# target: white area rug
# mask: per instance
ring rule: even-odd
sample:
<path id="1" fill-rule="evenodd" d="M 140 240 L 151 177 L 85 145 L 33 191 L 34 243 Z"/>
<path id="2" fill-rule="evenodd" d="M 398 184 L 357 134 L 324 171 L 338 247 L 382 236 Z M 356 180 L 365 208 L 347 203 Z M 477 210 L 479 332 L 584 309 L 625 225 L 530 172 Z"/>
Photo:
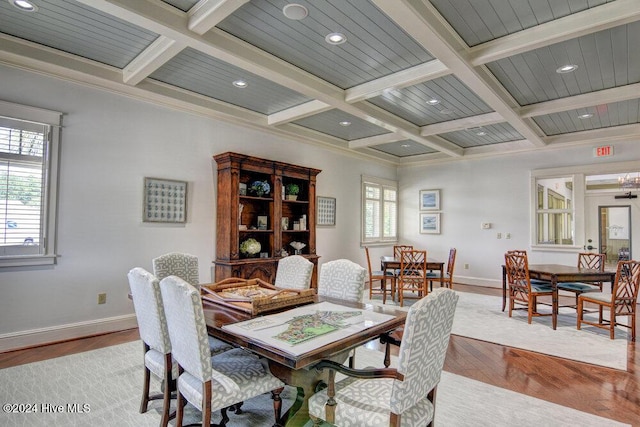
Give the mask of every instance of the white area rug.
<path id="1" fill-rule="evenodd" d="M 584 325 L 579 332 L 576 328 L 576 314 L 574 309 L 561 307 L 556 331 L 551 328 L 551 316 L 534 318 L 528 325 L 525 311 L 515 311 L 512 318 L 508 318 L 508 308 L 503 312 L 501 311 L 502 301 L 500 297 L 483 295 L 466 292 L 458 292 L 460 298 L 457 305 L 452 334 L 564 358 L 621 370 L 627 370 L 627 331 L 622 328 L 616 328 L 615 340 L 610 340 L 608 331 Z M 382 305 L 380 298 L 368 301 L 376 305 Z M 541 311 L 547 308 L 550 313 L 551 307 L 541 307 Z M 388 299 L 386 305 L 394 303 Z M 588 313 L 587 317 L 596 315 Z M 408 310 L 406 306 L 402 308 Z"/>

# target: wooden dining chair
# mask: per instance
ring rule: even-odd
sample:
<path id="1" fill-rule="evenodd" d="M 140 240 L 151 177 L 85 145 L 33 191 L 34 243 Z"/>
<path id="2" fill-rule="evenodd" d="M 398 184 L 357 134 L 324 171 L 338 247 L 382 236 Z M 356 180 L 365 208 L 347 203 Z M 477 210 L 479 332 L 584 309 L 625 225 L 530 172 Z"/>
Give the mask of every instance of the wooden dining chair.
<path id="1" fill-rule="evenodd" d="M 602 282 L 587 283 L 581 282 L 562 282 L 557 284 L 557 289 L 574 293 L 575 297 L 575 305 L 571 305 L 568 307 L 573 307 L 577 309 L 578 301 L 578 296 L 583 293 L 590 292 L 602 292 L 603 286 Z M 577 265 L 579 269 L 593 269 L 601 271 L 604 271 L 606 255 L 604 254 L 590 253 L 578 253 L 578 263 Z"/>
<path id="2" fill-rule="evenodd" d="M 396 279 L 394 272 L 379 270 L 373 270 L 372 267 L 370 257 L 369 248 L 365 246 L 365 251 L 367 260 L 368 270 L 369 294 L 369 299 L 371 299 L 374 294 L 382 294 L 383 304 L 386 304 L 387 293 L 389 293 L 393 300 L 395 295 Z M 375 287 L 375 282 L 379 281 L 380 283 L 379 287 Z M 389 287 L 387 287 L 387 283 L 390 283 Z"/>
<path id="3" fill-rule="evenodd" d="M 619 261 L 613 286 L 612 293 L 598 292 L 583 293 L 578 295 L 577 319 L 577 329 L 580 330 L 582 323 L 600 328 L 609 330 L 611 339 L 615 339 L 615 326 L 619 326 L 631 329 L 631 341 L 636 341 L 636 324 L 637 302 L 640 285 L 640 262 L 636 261 Z M 598 321 L 585 320 L 584 315 L 584 307 L 586 303 L 594 304 L 598 306 Z M 629 317 L 629 324 L 619 323 L 618 318 L 624 316 Z M 608 319 L 604 319 L 603 308 L 607 308 L 609 312 Z"/>
<path id="4" fill-rule="evenodd" d="M 395 258 L 399 260 L 401 256 L 401 252 L 404 251 L 413 250 L 413 246 L 411 245 L 394 245 L 393 249 L 394 253 L 393 253 Z"/>
<path id="5" fill-rule="evenodd" d="M 451 289 L 453 288 L 453 276 L 457 251 L 456 248 L 451 248 L 449 252 L 448 261 L 447 263 L 446 272 L 440 270 L 427 272 L 427 277 L 429 280 L 429 286 L 431 291 L 433 287 L 433 281 L 440 281 L 442 275 L 442 283 L 447 287 Z"/>
<path id="6" fill-rule="evenodd" d="M 426 271 L 427 261 L 427 250 L 408 250 L 401 252 L 400 261 L 400 269 L 397 278 L 397 288 L 401 307 L 403 306 L 405 298 L 415 298 L 419 299 L 427 295 L 428 292 Z M 407 291 L 416 296 L 408 296 L 404 293 Z"/>
<path id="7" fill-rule="evenodd" d="M 512 317 L 513 310 L 526 309 L 528 314 L 528 323 L 531 324 L 532 317 L 545 316 L 554 316 L 554 309 L 549 313 L 540 313 L 537 308 L 539 303 L 537 298 L 543 296 L 548 296 L 553 298 L 554 291 L 550 283 L 535 284 L 531 282 L 529 275 L 528 260 L 526 251 L 518 250 L 508 251 L 505 255 L 505 261 L 509 299 L 509 317 Z"/>

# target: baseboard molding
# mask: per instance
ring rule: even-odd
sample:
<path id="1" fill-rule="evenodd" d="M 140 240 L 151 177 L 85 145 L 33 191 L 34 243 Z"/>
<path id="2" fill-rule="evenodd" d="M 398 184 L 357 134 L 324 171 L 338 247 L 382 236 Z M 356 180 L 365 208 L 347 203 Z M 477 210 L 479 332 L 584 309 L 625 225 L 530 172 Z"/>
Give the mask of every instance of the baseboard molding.
<path id="1" fill-rule="evenodd" d="M 0 352 L 4 352 L 56 342 L 123 330 L 129 329 L 137 327 L 137 322 L 135 314 L 124 315 L 108 318 L 44 328 L 35 329 L 0 335 Z"/>
<path id="2" fill-rule="evenodd" d="M 475 277 L 463 276 L 458 275 L 454 273 L 454 284 L 457 283 L 473 286 L 478 286 L 496 288 L 502 288 L 502 280 L 488 279 Z"/>

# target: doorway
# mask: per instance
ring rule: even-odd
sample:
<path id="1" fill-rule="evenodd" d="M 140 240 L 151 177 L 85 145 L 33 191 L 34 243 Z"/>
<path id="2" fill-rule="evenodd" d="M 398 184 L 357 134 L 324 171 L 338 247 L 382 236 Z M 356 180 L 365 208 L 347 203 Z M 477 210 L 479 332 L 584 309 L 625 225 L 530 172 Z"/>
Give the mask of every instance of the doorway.
<path id="1" fill-rule="evenodd" d="M 606 254 L 606 264 L 610 266 L 615 265 L 621 260 L 628 260 L 632 259 L 631 250 L 631 206 L 598 206 L 598 220 L 599 252 Z"/>

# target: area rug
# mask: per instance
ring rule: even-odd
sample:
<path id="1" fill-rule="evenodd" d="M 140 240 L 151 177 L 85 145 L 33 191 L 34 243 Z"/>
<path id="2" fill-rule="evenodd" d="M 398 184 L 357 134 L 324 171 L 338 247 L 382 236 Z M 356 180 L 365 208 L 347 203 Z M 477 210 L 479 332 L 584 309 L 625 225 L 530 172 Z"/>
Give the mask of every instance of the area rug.
<path id="1" fill-rule="evenodd" d="M 616 328 L 615 340 L 610 340 L 608 331 L 584 325 L 579 332 L 576 328 L 576 314 L 573 308 L 561 308 L 559 312 L 557 330 L 552 329 L 550 316 L 534 318 L 531 324 L 527 323 L 526 311 L 516 311 L 510 319 L 507 311 L 501 312 L 502 301 L 500 297 L 483 295 L 466 292 L 457 292 L 460 297 L 456 309 L 452 334 L 563 358 L 621 370 L 627 370 L 627 331 L 622 328 Z M 408 305 L 402 308 L 388 299 L 386 305 L 401 309 L 408 310 Z M 373 304 L 382 306 L 381 298 L 366 301 Z M 547 308 L 550 313 L 551 307 L 541 307 L 541 311 Z M 587 317 L 593 317 L 597 314 L 587 314 Z"/>
<path id="2" fill-rule="evenodd" d="M 0 397 L 3 403 L 24 404 L 13 413 L 8 413 L 6 408 L 0 415 L 0 426 L 110 426 L 155 427 L 159 425 L 161 402 L 151 402 L 149 411 L 142 415 L 138 411 L 142 380 L 141 343 L 133 342 L 97 350 L 0 370 Z M 481 425 L 504 426 L 538 426 L 543 425 L 566 426 L 625 426 L 620 423 L 567 408 L 462 377 L 444 372 L 438 391 L 436 423 L 441 426 L 474 426 Z M 242 415 L 230 414 L 229 427 L 270 427 L 274 423 L 271 397 L 267 394 L 244 402 Z M 356 355 L 357 366 L 382 366 L 382 352 L 359 348 Z M 188 405 L 185 423 L 200 422 L 200 413 Z M 294 389 L 287 387 L 284 394 L 284 408 L 289 408 L 295 396 Z M 38 412 L 25 413 L 33 403 L 38 408 Z M 152 381 L 152 390 L 159 390 L 159 382 Z M 213 417 L 215 422 L 221 419 L 217 412 Z M 397 360 L 393 357 L 392 366 Z"/>

